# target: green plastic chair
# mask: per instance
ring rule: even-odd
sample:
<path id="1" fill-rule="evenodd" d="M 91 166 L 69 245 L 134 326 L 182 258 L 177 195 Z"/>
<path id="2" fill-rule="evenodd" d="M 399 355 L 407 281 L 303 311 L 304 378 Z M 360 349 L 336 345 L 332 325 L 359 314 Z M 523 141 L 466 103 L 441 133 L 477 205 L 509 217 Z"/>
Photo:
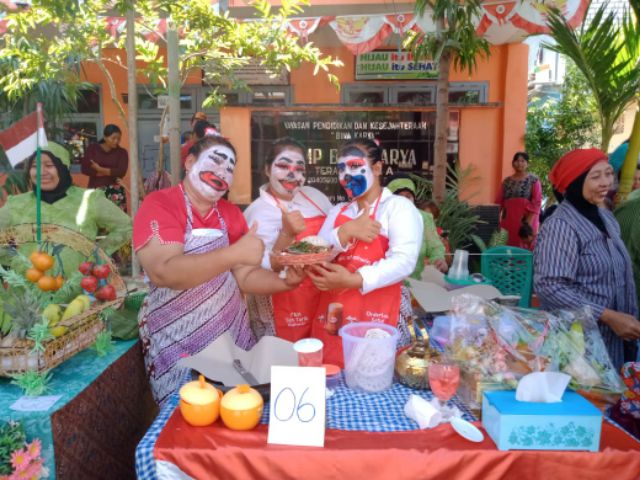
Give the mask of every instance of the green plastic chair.
<path id="1" fill-rule="evenodd" d="M 499 246 L 488 249 L 482 253 L 481 260 L 481 273 L 486 277 L 491 280 L 492 284 L 504 295 L 520 295 L 521 298 L 519 303 L 519 307 L 530 308 L 532 289 L 533 265 L 533 254 L 528 250 L 516 247 L 508 246 Z"/>

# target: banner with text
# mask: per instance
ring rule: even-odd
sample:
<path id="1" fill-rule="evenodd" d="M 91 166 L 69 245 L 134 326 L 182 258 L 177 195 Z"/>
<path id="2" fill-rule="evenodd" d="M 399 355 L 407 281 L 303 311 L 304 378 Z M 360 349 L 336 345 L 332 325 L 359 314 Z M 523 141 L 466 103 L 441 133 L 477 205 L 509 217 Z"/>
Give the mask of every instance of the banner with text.
<path id="1" fill-rule="evenodd" d="M 292 137 L 301 142 L 307 147 L 307 185 L 317 188 L 327 195 L 334 204 L 347 198 L 339 183 L 336 166 L 338 149 L 343 144 L 352 139 L 365 138 L 378 139 L 383 150 L 384 176 L 389 177 L 399 173 L 414 173 L 431 179 L 433 164 L 433 148 L 436 112 L 355 111 L 327 112 L 312 112 L 253 112 L 251 123 L 252 147 L 252 198 L 257 198 L 259 187 L 267 182 L 265 164 L 273 141 L 282 137 Z M 450 112 L 448 140 L 448 163 L 456 162 L 458 149 L 459 112 Z"/>
<path id="2" fill-rule="evenodd" d="M 438 75 L 437 67 L 437 63 L 431 60 L 425 60 L 415 61 L 411 52 L 385 51 L 376 51 L 362 54 L 356 56 L 355 73 L 356 80 L 380 80 L 399 79 L 403 80 L 412 79 L 436 79 Z"/>

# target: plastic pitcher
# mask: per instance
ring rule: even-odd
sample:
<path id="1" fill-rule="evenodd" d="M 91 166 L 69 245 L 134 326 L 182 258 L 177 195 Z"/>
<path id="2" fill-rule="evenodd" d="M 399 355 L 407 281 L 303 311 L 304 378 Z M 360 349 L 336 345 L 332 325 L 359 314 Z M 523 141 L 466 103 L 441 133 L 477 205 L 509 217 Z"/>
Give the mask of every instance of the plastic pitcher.
<path id="1" fill-rule="evenodd" d="M 345 369 L 344 370 L 346 384 L 352 389 L 364 392 L 378 392 L 386 390 L 392 385 L 394 371 L 396 351 L 399 333 L 396 328 L 385 324 L 372 322 L 355 322 L 343 326 L 339 331 L 339 335 L 342 337 Z"/>

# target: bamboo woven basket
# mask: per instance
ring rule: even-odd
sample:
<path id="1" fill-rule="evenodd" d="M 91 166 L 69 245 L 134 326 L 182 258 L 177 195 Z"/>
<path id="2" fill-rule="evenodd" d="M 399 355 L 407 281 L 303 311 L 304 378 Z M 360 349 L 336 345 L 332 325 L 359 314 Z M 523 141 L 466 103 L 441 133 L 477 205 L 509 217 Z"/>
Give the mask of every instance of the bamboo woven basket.
<path id="1" fill-rule="evenodd" d="M 94 343 L 97 336 L 104 328 L 104 324 L 100 318 L 100 313 L 108 307 L 119 308 L 122 304 L 126 295 L 126 286 L 111 258 L 103 250 L 98 249 L 97 254 L 101 261 L 109 265 L 112 271 L 110 281 L 119 295 L 116 300 L 100 303 L 94 303 L 91 308 L 80 314 L 62 321 L 57 324 L 68 328 L 67 332 L 59 337 L 43 342 L 44 352 L 37 353 L 33 352 L 34 342 L 28 339 L 17 339 L 10 345 L 0 345 L 0 376 L 8 376 L 30 370 L 41 372 L 51 369 L 57 366 Z M 42 224 L 42 240 L 64 245 L 87 257 L 93 255 L 96 250 L 95 244 L 84 236 L 65 227 L 49 224 Z M 36 241 L 36 224 L 23 224 L 0 231 L 0 245 L 11 245 L 15 246 Z"/>

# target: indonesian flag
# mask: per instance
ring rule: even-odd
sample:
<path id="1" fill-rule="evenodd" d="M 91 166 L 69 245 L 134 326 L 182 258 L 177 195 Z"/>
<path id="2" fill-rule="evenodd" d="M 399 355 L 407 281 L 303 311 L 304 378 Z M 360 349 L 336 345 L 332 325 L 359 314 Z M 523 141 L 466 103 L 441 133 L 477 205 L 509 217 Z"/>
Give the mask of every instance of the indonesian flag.
<path id="1" fill-rule="evenodd" d="M 3 148 L 10 164 L 14 167 L 34 153 L 39 148 L 47 146 L 48 144 L 44 127 L 44 122 L 41 105 L 38 104 L 36 112 L 31 113 L 0 133 L 0 144 Z"/>

